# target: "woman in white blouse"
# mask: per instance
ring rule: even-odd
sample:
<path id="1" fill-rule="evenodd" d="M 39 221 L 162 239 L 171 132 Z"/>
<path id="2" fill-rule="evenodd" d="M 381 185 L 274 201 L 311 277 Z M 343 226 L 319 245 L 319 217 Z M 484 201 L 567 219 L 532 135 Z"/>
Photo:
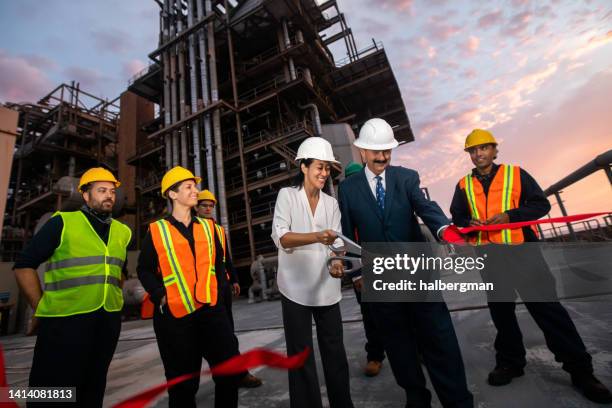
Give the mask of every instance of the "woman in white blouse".
<path id="1" fill-rule="evenodd" d="M 341 298 L 341 280 L 333 277 L 341 277 L 343 273 L 343 264 L 336 261 L 328 271 L 326 260 L 330 253 L 328 246 L 337 239 L 336 231 L 341 231 L 340 212 L 337 200 L 322 191 L 330 174 L 330 163 L 338 163 L 334 158 L 332 148 L 329 142 L 319 136 L 306 139 L 300 146 L 296 158 L 299 162 L 300 170 L 292 187 L 283 188 L 279 191 L 274 213 L 272 237 L 278 249 L 278 268 L 277 283 L 282 296 L 282 309 L 287 350 L 289 355 L 297 354 L 307 347 L 313 350 L 312 321 L 314 317 L 330 408 L 353 407 L 350 394 L 348 363 L 343 342 L 343 333 L 339 302 Z M 320 389 L 314 357 L 311 353 L 303 368 L 289 372 L 290 402 L 292 408 L 322 408 Z"/>

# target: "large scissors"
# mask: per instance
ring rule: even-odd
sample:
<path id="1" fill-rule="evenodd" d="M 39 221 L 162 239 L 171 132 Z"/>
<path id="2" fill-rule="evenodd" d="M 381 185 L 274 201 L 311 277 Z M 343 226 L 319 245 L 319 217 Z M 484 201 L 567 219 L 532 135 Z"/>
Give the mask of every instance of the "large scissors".
<path id="1" fill-rule="evenodd" d="M 332 244 L 327 247 L 336 255 L 329 256 L 327 260 L 328 269 L 331 265 L 332 261 L 339 260 L 345 262 L 344 273 L 350 277 L 362 268 L 361 253 L 362 249 L 361 246 L 340 233 L 336 232 L 338 238 L 343 241 L 343 246 L 336 246 Z M 350 263 L 350 268 L 347 267 L 346 263 Z"/>

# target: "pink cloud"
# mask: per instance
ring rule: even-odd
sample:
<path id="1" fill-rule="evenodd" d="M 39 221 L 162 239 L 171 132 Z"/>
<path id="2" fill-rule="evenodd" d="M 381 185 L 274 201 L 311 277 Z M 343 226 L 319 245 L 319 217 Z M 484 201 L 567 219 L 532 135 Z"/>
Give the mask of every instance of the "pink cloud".
<path id="1" fill-rule="evenodd" d="M 114 30 L 105 31 L 98 30 L 90 32 L 95 45 L 99 50 L 112 53 L 124 53 L 130 49 L 132 41 L 130 36 L 126 33 Z"/>
<path id="2" fill-rule="evenodd" d="M 390 33 L 392 28 L 389 24 L 383 23 L 370 17 L 364 17 L 360 19 L 360 27 L 364 30 L 369 34 L 376 37 L 381 37 L 386 35 Z"/>
<path id="3" fill-rule="evenodd" d="M 459 26 L 452 25 L 444 23 L 438 24 L 433 24 L 429 26 L 429 33 L 432 38 L 438 41 L 445 41 L 449 38 L 460 32 L 461 30 Z"/>
<path id="4" fill-rule="evenodd" d="M 509 23 L 506 27 L 501 30 L 504 35 L 521 38 L 525 31 L 527 29 L 532 18 L 532 13 L 525 11 L 514 15 L 511 19 Z"/>
<path id="5" fill-rule="evenodd" d="M 466 79 L 473 79 L 477 77 L 477 72 L 475 69 L 471 68 L 469 68 L 461 73 L 461 76 Z"/>
<path id="6" fill-rule="evenodd" d="M 466 55 L 471 55 L 475 53 L 478 49 L 480 44 L 480 40 L 478 37 L 474 36 L 469 36 L 465 42 L 461 45 L 461 48 Z"/>
<path id="7" fill-rule="evenodd" d="M 383 9 L 390 9 L 401 12 L 407 12 L 412 15 L 414 2 L 413 0 L 379 0 L 376 4 L 380 4 Z"/>
<path id="8" fill-rule="evenodd" d="M 133 60 L 128 61 L 123 64 L 123 72 L 126 77 L 131 77 L 138 73 L 147 67 L 147 64 L 142 61 L 138 59 L 131 59 Z"/>
<path id="9" fill-rule="evenodd" d="M 500 10 L 488 13 L 482 16 L 478 20 L 478 27 L 485 29 L 492 26 L 497 25 L 502 23 L 502 18 L 503 14 Z"/>
<path id="10" fill-rule="evenodd" d="M 0 49 L 0 100 L 9 102 L 35 102 L 52 89 L 53 84 L 49 79 L 44 71 L 39 68 L 40 67 L 32 62 L 37 60 L 42 61 L 42 57 L 32 56 L 24 57 L 11 55 Z"/>
<path id="11" fill-rule="evenodd" d="M 70 66 L 64 70 L 64 75 L 68 77 L 67 80 L 73 80 L 79 83 L 81 88 L 88 90 L 91 92 L 95 89 L 97 89 L 101 83 L 107 79 L 103 74 L 98 71 L 93 69 L 74 66 Z"/>

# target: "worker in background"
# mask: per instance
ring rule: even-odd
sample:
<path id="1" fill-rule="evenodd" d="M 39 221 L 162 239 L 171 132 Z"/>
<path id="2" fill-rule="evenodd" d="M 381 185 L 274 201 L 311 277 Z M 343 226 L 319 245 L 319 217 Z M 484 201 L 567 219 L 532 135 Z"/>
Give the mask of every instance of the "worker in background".
<path id="1" fill-rule="evenodd" d="M 143 241 L 137 268 L 138 277 L 155 306 L 153 325 L 167 380 L 200 371 L 203 357 L 211 367 L 239 354 L 238 347 L 225 306 L 225 266 L 223 260 L 223 237 L 219 236 L 214 221 L 193 216 L 191 211 L 198 203 L 198 183 L 202 180 L 184 167 L 177 166 L 166 172 L 161 183 L 161 195 L 172 202 L 172 213 L 164 218 L 150 224 L 148 232 Z M 220 408 L 238 407 L 238 383 L 245 373 L 235 376 L 212 376 L 215 383 L 215 407 Z M 196 407 L 196 396 L 200 380 L 196 377 L 169 388 L 169 406 L 180 408 Z"/>
<path id="2" fill-rule="evenodd" d="M 450 222 L 436 203 L 426 199 L 420 188 L 419 174 L 411 169 L 390 165 L 392 149 L 399 145 L 391 126 L 384 119 L 374 118 L 364 123 L 354 144 L 360 151 L 362 161 L 366 163 L 364 169 L 342 181 L 339 187 L 339 201 L 343 234 L 353 241 L 357 230 L 360 242 L 425 242 L 416 218 L 417 214 L 434 235 L 441 237 Z M 473 407 L 473 397 L 468 389 L 463 360 L 448 308 L 444 301 L 436 302 L 374 302 L 370 303 L 390 366 L 398 385 L 405 390 L 407 406 L 429 407 L 431 403 L 431 393 L 426 386 L 426 380 L 418 357 L 420 353 L 442 406 L 457 408 Z"/>
<path id="3" fill-rule="evenodd" d="M 215 208 L 217 201 L 213 193 L 208 190 L 203 190 L 198 195 L 198 204 L 196 208 L 198 217 L 213 220 L 222 244 L 225 263 L 225 275 L 226 279 L 225 292 L 223 298 L 225 302 L 224 305 L 228 314 L 233 332 L 235 328 L 232 310 L 232 296 L 240 296 L 240 286 L 237 273 L 232 263 L 231 257 L 226 244 L 226 234 L 223 227 L 216 223 L 215 218 Z M 247 372 L 240 382 L 239 386 L 245 388 L 255 388 L 262 385 L 261 379 Z"/>
<path id="4" fill-rule="evenodd" d="M 464 149 L 470 156 L 475 168 L 457 183 L 450 210 L 454 223 L 460 227 L 502 224 L 535 220 L 547 215 L 551 207 L 541 188 L 529 173 L 518 166 L 494 163 L 498 153 L 497 142 L 492 134 L 485 130 L 475 129 L 467 136 Z M 558 361 L 563 363 L 563 369 L 570 373 L 572 383 L 590 400 L 601 403 L 612 402 L 612 394 L 593 374 L 592 359 L 565 308 L 558 302 L 525 302 L 525 307 L 543 332 L 547 345 Z M 526 353 L 515 312 L 515 302 L 488 302 L 489 310 L 498 333 L 494 343 L 496 351 L 496 366 L 488 377 L 488 384 L 495 386 L 509 385 L 513 378 L 524 375 L 525 357 Z M 511 245 L 539 241 L 533 229 L 527 227 L 490 232 L 475 232 L 469 235 L 469 241 L 474 245 L 498 244 Z M 549 274 L 545 260 L 540 257 L 530 258 L 528 268 L 537 265 L 537 269 L 528 273 L 535 280 L 535 274 Z M 502 286 L 503 290 L 521 291 L 528 288 Z M 505 254 L 505 262 L 513 258 Z"/>
<path id="5" fill-rule="evenodd" d="M 382 340 L 379 332 L 376 326 L 376 321 L 370 303 L 362 302 L 361 298 L 362 280 L 358 277 L 353 282 L 353 286 L 357 300 L 360 306 L 366 339 L 365 349 L 366 351 L 367 363 L 364 372 L 366 376 L 370 377 L 377 376 L 380 372 L 385 356 Z M 345 178 L 358 173 L 363 169 L 364 165 L 354 162 L 350 162 L 346 167 L 344 171 Z M 355 242 L 359 243 L 358 231 L 355 231 Z"/>
<path id="6" fill-rule="evenodd" d="M 121 310 L 123 306 L 122 283 L 122 271 L 125 267 L 127 250 L 132 234 L 130 228 L 112 218 L 112 210 L 115 203 L 116 190 L 120 185 L 112 173 L 103 168 L 93 168 L 86 171 L 81 177 L 78 188 L 86 202 L 79 211 L 56 213 L 30 241 L 18 258 L 14 266 L 17 281 L 22 292 L 35 312 L 38 330 L 29 382 L 29 387 L 76 387 L 76 403 L 54 404 L 52 406 L 89 407 L 102 407 L 108 368 L 116 348 L 121 328 Z M 35 269 L 45 261 L 44 288 L 42 287 Z"/>

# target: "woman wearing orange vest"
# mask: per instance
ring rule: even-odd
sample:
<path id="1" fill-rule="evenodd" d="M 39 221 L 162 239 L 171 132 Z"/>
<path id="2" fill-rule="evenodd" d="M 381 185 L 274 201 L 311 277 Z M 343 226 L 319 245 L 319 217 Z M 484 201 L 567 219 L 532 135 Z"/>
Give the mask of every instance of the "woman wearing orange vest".
<path id="1" fill-rule="evenodd" d="M 167 172 L 162 179 L 161 188 L 162 195 L 172 201 L 172 214 L 151 224 L 142 245 L 137 268 L 139 278 L 155 306 L 153 324 L 167 380 L 183 375 L 200 371 L 203 357 L 212 366 L 239 354 L 237 341 L 233 334 L 228 316 L 223 306 L 224 278 L 223 248 L 213 221 L 192 216 L 191 210 L 197 203 L 199 177 L 195 177 L 189 170 L 177 166 Z M 215 384 L 215 407 L 236 407 L 238 382 L 242 376 L 213 377 Z M 195 396 L 199 386 L 199 378 L 195 378 L 172 387 L 168 390 L 170 407 L 196 407 Z"/>
<path id="2" fill-rule="evenodd" d="M 491 132 L 475 128 L 467 137 L 464 147 L 476 167 L 457 184 L 450 209 L 454 224 L 461 227 L 498 224 L 536 220 L 546 215 L 550 210 L 550 204 L 536 181 L 524 170 L 516 166 L 494 163 L 498 153 L 497 143 Z M 526 302 L 525 306 L 544 334 L 547 345 L 558 361 L 563 363 L 563 369 L 570 373 L 572 382 L 588 399 L 597 402 L 612 402 L 612 395 L 606 387 L 594 377 L 592 359 L 565 308 L 558 302 Z M 496 366 L 488 377 L 488 383 L 493 386 L 507 385 L 516 377 L 524 375 L 525 357 L 526 352 L 522 340 L 522 335 L 516 318 L 514 301 L 495 302 L 491 301 L 488 305 L 497 333 L 494 344 L 496 351 Z M 468 235 L 470 243 L 477 246 L 491 244 L 511 245 L 538 241 L 537 235 L 530 227 L 489 232 L 475 232 Z M 530 258 L 529 273 L 549 273 L 544 259 Z M 515 297 L 515 291 L 521 294 L 521 286 L 505 287 L 499 290 L 510 290 Z"/>

